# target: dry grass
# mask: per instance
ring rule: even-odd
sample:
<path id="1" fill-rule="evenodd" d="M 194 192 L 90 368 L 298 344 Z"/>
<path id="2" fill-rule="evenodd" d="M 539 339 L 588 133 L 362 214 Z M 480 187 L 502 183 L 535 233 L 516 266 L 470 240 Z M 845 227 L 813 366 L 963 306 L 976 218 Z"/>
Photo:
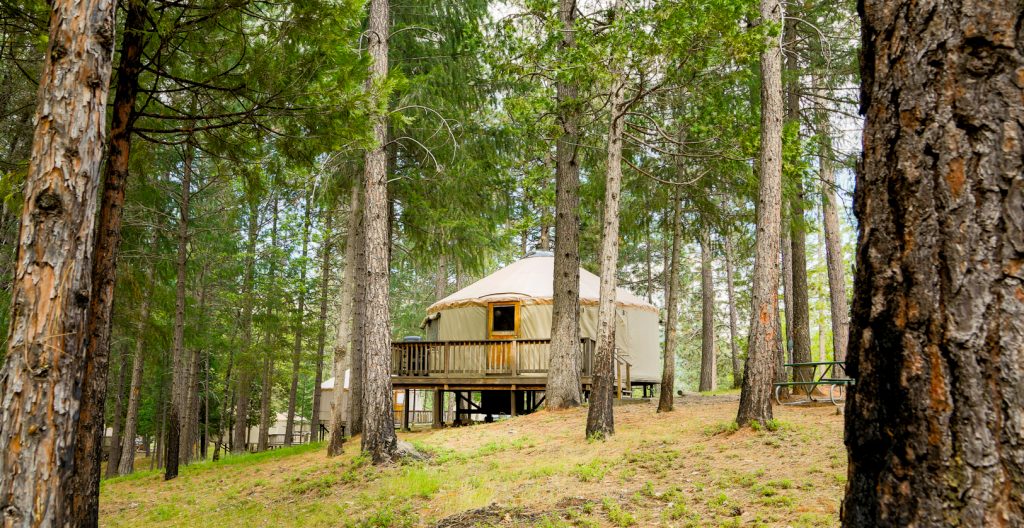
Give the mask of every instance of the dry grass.
<path id="1" fill-rule="evenodd" d="M 102 524 L 108 526 L 546 526 L 836 526 L 847 463 L 842 443 L 842 419 L 832 406 L 776 409 L 777 431 L 730 430 L 729 424 L 736 412 L 735 396 L 685 397 L 673 413 L 657 414 L 651 404 L 615 407 L 617 433 L 611 440 L 588 442 L 582 436 L 586 410 L 540 413 L 494 424 L 407 434 L 401 436 L 435 455 L 431 461 L 377 469 L 355 455 L 358 442 L 351 442 L 345 455 L 329 460 L 317 446 L 273 453 L 262 458 L 242 456 L 219 464 L 206 463 L 190 466 L 176 481 L 164 482 L 154 473 L 104 483 L 101 500 Z"/>

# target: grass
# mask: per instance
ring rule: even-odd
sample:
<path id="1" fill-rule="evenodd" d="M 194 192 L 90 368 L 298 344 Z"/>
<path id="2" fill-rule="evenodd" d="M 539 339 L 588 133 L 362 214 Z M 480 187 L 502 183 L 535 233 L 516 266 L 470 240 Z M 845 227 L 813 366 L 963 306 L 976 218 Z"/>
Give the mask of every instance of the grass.
<path id="1" fill-rule="evenodd" d="M 836 525 L 840 498 L 845 484 L 845 454 L 842 444 L 842 418 L 830 407 L 776 408 L 779 420 L 758 429 L 729 427 L 737 406 L 734 397 L 687 396 L 678 401 L 674 413 L 655 413 L 653 405 L 633 405 L 616 408 L 616 436 L 588 442 L 583 435 L 586 409 L 538 413 L 498 423 L 400 435 L 432 458 L 386 467 L 373 467 L 365 457 L 357 456 L 358 440 L 347 444 L 343 456 L 326 458 L 324 445 L 306 445 L 249 455 L 229 456 L 218 462 L 202 462 L 183 467 L 179 478 L 166 482 L 159 471 L 147 471 L 104 481 L 101 492 L 101 525 L 106 526 L 269 526 L 420 527 L 491 508 L 506 513 L 456 526 L 628 527 L 633 526 L 783 526 L 810 527 Z"/>

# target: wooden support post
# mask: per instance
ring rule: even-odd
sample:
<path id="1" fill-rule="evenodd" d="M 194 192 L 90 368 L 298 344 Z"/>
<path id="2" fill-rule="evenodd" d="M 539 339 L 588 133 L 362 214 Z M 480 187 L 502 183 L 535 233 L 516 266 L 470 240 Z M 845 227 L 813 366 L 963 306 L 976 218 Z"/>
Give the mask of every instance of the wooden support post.
<path id="1" fill-rule="evenodd" d="M 626 371 L 625 388 L 630 398 L 634 397 L 633 396 L 631 378 L 631 364 L 627 363 L 626 366 Z"/>
<path id="2" fill-rule="evenodd" d="M 461 418 L 463 407 L 463 400 L 461 391 L 456 391 L 453 393 L 455 400 L 455 410 L 454 423 L 457 425 L 462 425 Z"/>
<path id="3" fill-rule="evenodd" d="M 622 364 L 618 362 L 617 367 L 617 384 L 616 382 L 617 390 L 617 399 L 621 399 L 623 390 L 622 383 L 623 379 L 622 372 Z"/>
<path id="4" fill-rule="evenodd" d="M 443 391 L 439 389 L 435 389 L 433 392 L 433 413 L 432 428 L 439 429 L 443 427 L 443 417 L 444 395 Z"/>
<path id="5" fill-rule="evenodd" d="M 402 419 L 402 423 L 401 427 L 403 431 L 410 431 L 410 425 L 409 421 L 411 404 L 410 399 L 410 390 L 405 388 L 404 393 L 404 401 Z"/>
<path id="6" fill-rule="evenodd" d="M 517 394 L 515 385 L 513 385 L 510 392 L 511 400 L 511 411 L 510 415 L 513 417 L 517 417 L 517 410 L 516 408 L 517 404 L 517 400 L 516 396 Z"/>

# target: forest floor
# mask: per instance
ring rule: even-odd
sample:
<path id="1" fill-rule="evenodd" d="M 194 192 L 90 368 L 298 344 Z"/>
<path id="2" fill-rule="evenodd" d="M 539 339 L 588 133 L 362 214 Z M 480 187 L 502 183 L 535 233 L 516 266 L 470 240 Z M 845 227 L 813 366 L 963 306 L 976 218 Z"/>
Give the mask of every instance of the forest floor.
<path id="1" fill-rule="evenodd" d="M 188 465 L 177 479 L 165 483 L 157 472 L 144 471 L 102 483 L 101 526 L 227 526 L 251 528 L 267 526 L 425 526 L 454 527 L 573 526 L 835 526 L 846 477 L 846 458 L 842 440 L 842 418 L 831 405 L 775 408 L 774 430 L 735 430 L 736 395 L 678 397 L 675 412 L 657 414 L 653 402 L 615 407 L 616 435 L 606 442 L 583 440 L 586 409 L 537 413 L 491 424 L 400 434 L 400 438 L 433 455 L 430 460 L 380 468 L 368 464 L 358 454 L 358 440 L 347 443 L 344 456 L 328 459 L 323 445 L 309 445 Z"/>

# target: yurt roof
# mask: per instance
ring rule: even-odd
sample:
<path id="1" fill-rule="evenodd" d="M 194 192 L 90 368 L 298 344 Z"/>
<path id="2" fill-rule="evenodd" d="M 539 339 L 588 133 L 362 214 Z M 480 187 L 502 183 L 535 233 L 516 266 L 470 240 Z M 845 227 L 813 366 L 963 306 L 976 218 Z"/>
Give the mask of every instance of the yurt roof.
<path id="1" fill-rule="evenodd" d="M 493 302 L 520 301 L 526 304 L 551 304 L 553 296 L 554 257 L 549 253 L 536 252 L 493 273 L 431 305 L 427 311 L 429 315 L 445 309 L 467 306 L 483 306 Z M 600 280 L 598 276 L 580 268 L 580 299 L 582 305 L 597 305 L 600 297 Z M 623 288 L 617 288 L 616 302 L 619 307 L 632 307 L 657 312 L 657 308 L 642 298 Z"/>
<path id="2" fill-rule="evenodd" d="M 336 377 L 332 377 L 322 382 L 321 387 L 322 390 L 334 390 L 336 383 Z M 350 369 L 346 369 L 344 372 L 343 383 L 343 390 L 348 390 L 350 387 Z"/>

